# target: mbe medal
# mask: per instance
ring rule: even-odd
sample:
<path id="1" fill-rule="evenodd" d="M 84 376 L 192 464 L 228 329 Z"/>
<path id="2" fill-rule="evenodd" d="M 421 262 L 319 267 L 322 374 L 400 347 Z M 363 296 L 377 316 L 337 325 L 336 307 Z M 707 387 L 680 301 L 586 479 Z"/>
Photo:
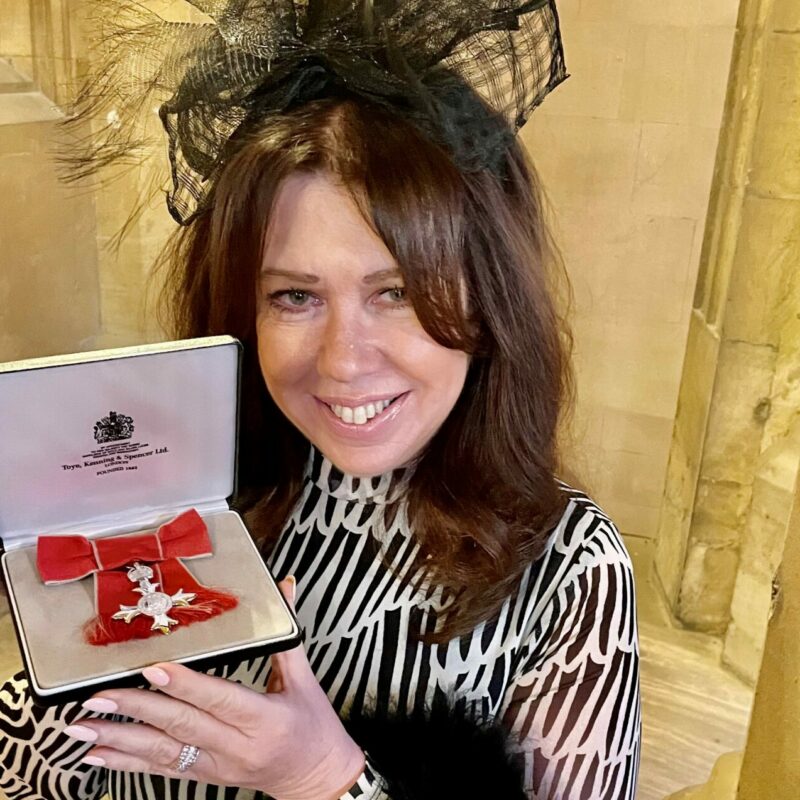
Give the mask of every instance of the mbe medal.
<path id="1" fill-rule="evenodd" d="M 176 593 L 172 595 L 156 590 L 160 583 L 151 583 L 154 573 L 152 568 L 137 562 L 127 572 L 128 579 L 140 585 L 132 591 L 142 594 L 136 606 L 120 605 L 120 610 L 111 616 L 113 620 L 121 620 L 128 623 L 141 614 L 153 618 L 151 630 L 159 630 L 164 634 L 168 634 L 171 626 L 179 624 L 176 620 L 168 616 L 170 610 L 174 607 L 186 607 L 191 605 L 191 601 L 196 598 L 196 593 L 186 593 L 181 589 Z"/>

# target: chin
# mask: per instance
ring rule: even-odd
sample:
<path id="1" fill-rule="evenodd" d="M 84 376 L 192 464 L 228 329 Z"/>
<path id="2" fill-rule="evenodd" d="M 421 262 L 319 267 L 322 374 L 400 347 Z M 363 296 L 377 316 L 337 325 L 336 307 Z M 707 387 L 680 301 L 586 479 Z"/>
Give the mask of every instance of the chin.
<path id="1" fill-rule="evenodd" d="M 323 453 L 338 469 L 347 474 L 359 477 L 370 477 L 380 475 L 406 465 L 411 459 L 405 452 L 381 447 L 365 447 L 361 448 L 336 446 L 328 447 L 316 445 Z"/>

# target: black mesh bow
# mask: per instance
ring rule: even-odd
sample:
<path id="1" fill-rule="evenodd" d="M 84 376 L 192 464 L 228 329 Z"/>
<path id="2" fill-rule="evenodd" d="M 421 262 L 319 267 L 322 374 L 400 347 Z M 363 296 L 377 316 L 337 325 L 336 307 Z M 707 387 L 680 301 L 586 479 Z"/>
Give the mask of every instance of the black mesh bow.
<path id="1" fill-rule="evenodd" d="M 137 162 L 152 137 L 148 120 L 156 108 L 168 137 L 173 189 L 168 194 L 169 211 L 180 224 L 188 224 L 205 203 L 212 179 L 224 163 L 228 141 L 244 126 L 313 99 L 339 94 L 357 95 L 396 110 L 450 152 L 462 170 L 489 169 L 501 176 L 504 153 L 515 133 L 545 96 L 567 77 L 554 0 L 218 0 L 189 0 L 198 21 L 168 22 L 131 0 L 95 0 L 104 48 L 94 76 L 79 95 L 67 126 L 76 129 L 88 118 L 96 121 L 91 140 L 79 140 L 66 160 L 70 179 L 92 174 L 107 164 Z"/>

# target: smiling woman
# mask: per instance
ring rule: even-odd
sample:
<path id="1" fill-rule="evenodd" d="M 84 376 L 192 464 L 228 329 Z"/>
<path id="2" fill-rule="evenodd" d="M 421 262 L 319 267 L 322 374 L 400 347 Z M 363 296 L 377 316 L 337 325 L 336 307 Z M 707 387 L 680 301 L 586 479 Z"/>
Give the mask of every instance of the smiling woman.
<path id="1" fill-rule="evenodd" d="M 452 410 L 464 384 L 470 357 L 465 352 L 440 345 L 423 329 L 406 297 L 401 273 L 382 239 L 368 226 L 347 191 L 322 173 L 298 173 L 289 177 L 278 192 L 266 240 L 264 263 L 285 265 L 286 269 L 262 271 L 256 329 L 260 365 L 270 396 L 289 421 L 346 473 L 370 477 L 409 463 L 422 452 Z M 314 265 L 314 276 L 296 272 L 306 265 Z M 313 290 L 295 288 L 302 283 L 313 286 Z"/>
<path id="2" fill-rule="evenodd" d="M 567 500 L 556 481 L 558 423 L 570 408 L 569 335 L 554 306 L 561 265 L 545 224 L 535 175 L 518 143 L 508 148 L 507 179 L 501 183 L 491 172 L 461 173 L 449 155 L 396 113 L 344 96 L 316 100 L 288 113 L 261 120 L 237 136 L 230 159 L 212 192 L 213 209 L 179 231 L 167 256 L 167 304 L 180 337 L 228 332 L 244 342 L 243 429 L 247 431 L 240 459 L 241 500 L 267 552 L 298 498 L 306 468 L 305 442 L 310 441 L 345 474 L 369 477 L 414 464 L 408 490 L 408 511 L 422 550 L 416 558 L 456 595 L 436 635 L 447 638 L 495 614 L 564 511 Z M 378 400 L 392 404 L 363 428 L 355 422 L 356 408 Z M 396 289 L 399 275 L 407 301 L 399 307 L 385 295 Z"/>
<path id="3" fill-rule="evenodd" d="M 11 681 L 0 695 L 10 747 L 3 751 L 10 796 L 97 799 L 106 789 L 114 799 L 199 797 L 244 800 L 261 791 L 279 800 L 438 800 L 451 797 L 556 800 L 633 800 L 639 761 L 640 721 L 635 595 L 630 561 L 614 524 L 590 498 L 561 480 L 557 432 L 571 405 L 570 336 L 557 307 L 561 262 L 548 234 L 539 183 L 513 133 L 536 103 L 564 77 L 555 11 L 551 2 L 224 3 L 197 3 L 221 11 L 217 25 L 199 26 L 192 47 L 179 47 L 162 66 L 166 74 L 189 61 L 173 99 L 160 107 L 174 167 L 169 209 L 182 224 L 165 256 L 165 302 L 177 337 L 230 333 L 244 344 L 238 505 L 305 630 L 304 646 L 204 675 L 167 663 L 143 672 L 159 692 L 104 691 L 83 706 L 58 709 L 74 743 L 48 747 L 49 720 L 30 705 L 24 680 Z M 460 42 L 473 42 L 459 68 L 483 76 L 482 89 L 500 92 L 496 63 L 514 67 L 513 97 L 503 113 L 491 107 L 446 55 Z M 157 24 L 148 32 L 186 32 Z"/>

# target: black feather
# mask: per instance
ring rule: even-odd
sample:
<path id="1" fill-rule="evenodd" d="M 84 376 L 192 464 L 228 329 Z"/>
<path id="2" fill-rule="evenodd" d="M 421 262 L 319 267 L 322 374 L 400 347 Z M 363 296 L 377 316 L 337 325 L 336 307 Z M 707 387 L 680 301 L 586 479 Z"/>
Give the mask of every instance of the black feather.
<path id="1" fill-rule="evenodd" d="M 463 800 L 525 800 L 522 765 L 509 752 L 510 736 L 498 722 L 472 719 L 462 706 L 451 707 L 441 703 L 422 712 L 381 716 L 369 711 L 353 712 L 343 722 L 350 735 L 367 753 L 386 783 L 386 791 L 392 800 L 440 800 L 445 797 Z"/>

